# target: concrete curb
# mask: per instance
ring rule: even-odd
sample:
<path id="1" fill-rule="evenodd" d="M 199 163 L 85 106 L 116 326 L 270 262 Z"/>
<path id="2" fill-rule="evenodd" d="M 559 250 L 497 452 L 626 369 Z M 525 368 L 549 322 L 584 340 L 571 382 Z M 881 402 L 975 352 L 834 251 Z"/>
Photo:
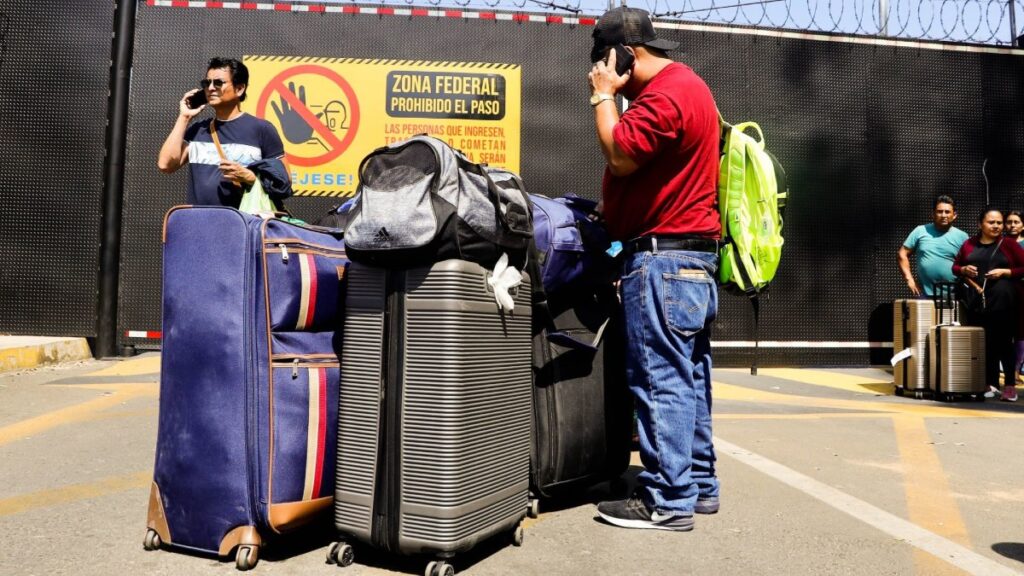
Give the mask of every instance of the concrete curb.
<path id="1" fill-rule="evenodd" d="M 92 359 L 92 353 L 85 338 L 33 337 L 0 337 L 0 373 L 33 368 L 65 362 Z"/>

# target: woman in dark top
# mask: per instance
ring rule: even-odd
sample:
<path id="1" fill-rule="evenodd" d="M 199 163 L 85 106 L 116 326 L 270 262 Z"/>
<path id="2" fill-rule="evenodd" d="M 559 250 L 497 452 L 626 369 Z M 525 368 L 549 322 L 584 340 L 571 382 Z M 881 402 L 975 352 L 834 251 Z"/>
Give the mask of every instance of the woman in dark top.
<path id="1" fill-rule="evenodd" d="M 1013 280 L 1024 277 L 1024 250 L 1015 240 L 1003 238 L 1003 214 L 998 210 L 986 208 L 979 219 L 979 234 L 968 239 L 962 246 L 952 267 L 954 275 L 963 278 L 969 290 L 976 290 L 983 296 L 984 307 L 966 311 L 965 325 L 982 326 L 985 330 L 986 352 L 986 382 L 992 391 L 998 394 L 999 364 L 1002 363 L 1007 390 L 1015 395 L 1015 373 L 1016 357 L 1014 343 L 1015 337 L 1024 336 L 1018 333 L 1018 293 L 1022 282 Z"/>

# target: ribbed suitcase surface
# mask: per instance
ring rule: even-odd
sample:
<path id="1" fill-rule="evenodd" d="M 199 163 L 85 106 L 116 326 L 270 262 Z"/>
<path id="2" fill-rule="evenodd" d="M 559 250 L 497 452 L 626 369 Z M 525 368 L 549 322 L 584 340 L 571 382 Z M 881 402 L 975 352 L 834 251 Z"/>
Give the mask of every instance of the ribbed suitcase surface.
<path id="1" fill-rule="evenodd" d="M 514 529 L 526 512 L 528 492 L 531 402 L 531 316 L 529 288 L 521 287 L 515 297 L 515 311 L 501 314 L 486 283 L 488 271 L 473 263 L 450 259 L 428 268 L 399 271 L 377 269 L 353 263 L 349 270 L 339 415 L 335 520 L 338 531 L 396 553 L 458 552 L 497 532 Z"/>
<path id="2" fill-rule="evenodd" d="M 951 394 L 980 394 L 987 390 L 985 383 L 985 338 L 984 329 L 980 327 L 956 326 L 943 325 L 931 328 L 929 339 L 929 366 L 930 386 L 936 393 Z"/>
<path id="3" fill-rule="evenodd" d="M 930 329 L 936 322 L 935 304 L 932 300 L 910 299 L 894 300 L 893 311 L 893 324 L 894 352 L 898 353 L 907 348 L 912 350 L 910 357 L 897 364 L 894 370 L 895 386 L 909 390 L 922 390 L 929 389 L 927 352 L 928 348 L 926 339 Z"/>

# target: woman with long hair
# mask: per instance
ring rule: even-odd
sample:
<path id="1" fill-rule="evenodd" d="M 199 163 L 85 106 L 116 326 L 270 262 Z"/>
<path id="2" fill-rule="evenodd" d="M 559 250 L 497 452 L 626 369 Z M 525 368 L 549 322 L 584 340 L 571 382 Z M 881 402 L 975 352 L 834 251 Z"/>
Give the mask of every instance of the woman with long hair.
<path id="1" fill-rule="evenodd" d="M 1015 344 L 1016 358 L 1015 373 L 1018 380 L 1024 368 L 1024 323 L 1024 299 L 1019 296 L 1024 293 L 1024 287 L 1018 287 L 1020 290 L 1018 294 L 1018 334 Z M 1024 219 L 1020 210 L 1012 210 L 1007 213 L 1005 220 L 1005 237 L 1014 239 L 1020 244 L 1024 244 Z M 1017 395 L 1015 385 L 1009 385 L 1004 388 L 1001 400 L 1008 401 L 1016 401 Z"/>
<path id="2" fill-rule="evenodd" d="M 1000 363 L 1002 364 L 1005 386 L 1003 400 L 1016 401 L 1015 379 L 1016 367 L 1015 339 L 1023 335 L 1018 333 L 1018 297 L 1021 284 L 1018 280 L 1024 276 L 1024 249 L 1016 241 L 1003 237 L 1003 214 L 997 209 L 986 207 L 979 217 L 979 232 L 964 243 L 952 267 L 954 275 L 962 278 L 967 285 L 966 291 L 974 290 L 980 298 L 974 298 L 978 305 L 967 306 L 965 324 L 984 327 L 985 333 L 985 380 L 991 393 L 985 393 L 988 398 L 1000 393 L 998 388 Z"/>
<path id="3" fill-rule="evenodd" d="M 1011 210 L 1006 215 L 1004 223 L 1005 231 L 1004 233 L 1006 237 L 1014 239 L 1019 243 L 1024 243 L 1024 219 L 1022 219 L 1022 213 L 1018 210 Z"/>

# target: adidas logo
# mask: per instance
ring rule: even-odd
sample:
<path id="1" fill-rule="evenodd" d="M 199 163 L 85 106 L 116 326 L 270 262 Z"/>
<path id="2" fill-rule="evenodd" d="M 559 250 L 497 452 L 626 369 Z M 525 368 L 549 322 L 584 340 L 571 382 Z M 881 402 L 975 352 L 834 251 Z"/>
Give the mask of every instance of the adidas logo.
<path id="1" fill-rule="evenodd" d="M 389 242 L 391 238 L 385 227 L 381 227 L 376 233 L 373 237 L 373 242 L 380 244 Z"/>

